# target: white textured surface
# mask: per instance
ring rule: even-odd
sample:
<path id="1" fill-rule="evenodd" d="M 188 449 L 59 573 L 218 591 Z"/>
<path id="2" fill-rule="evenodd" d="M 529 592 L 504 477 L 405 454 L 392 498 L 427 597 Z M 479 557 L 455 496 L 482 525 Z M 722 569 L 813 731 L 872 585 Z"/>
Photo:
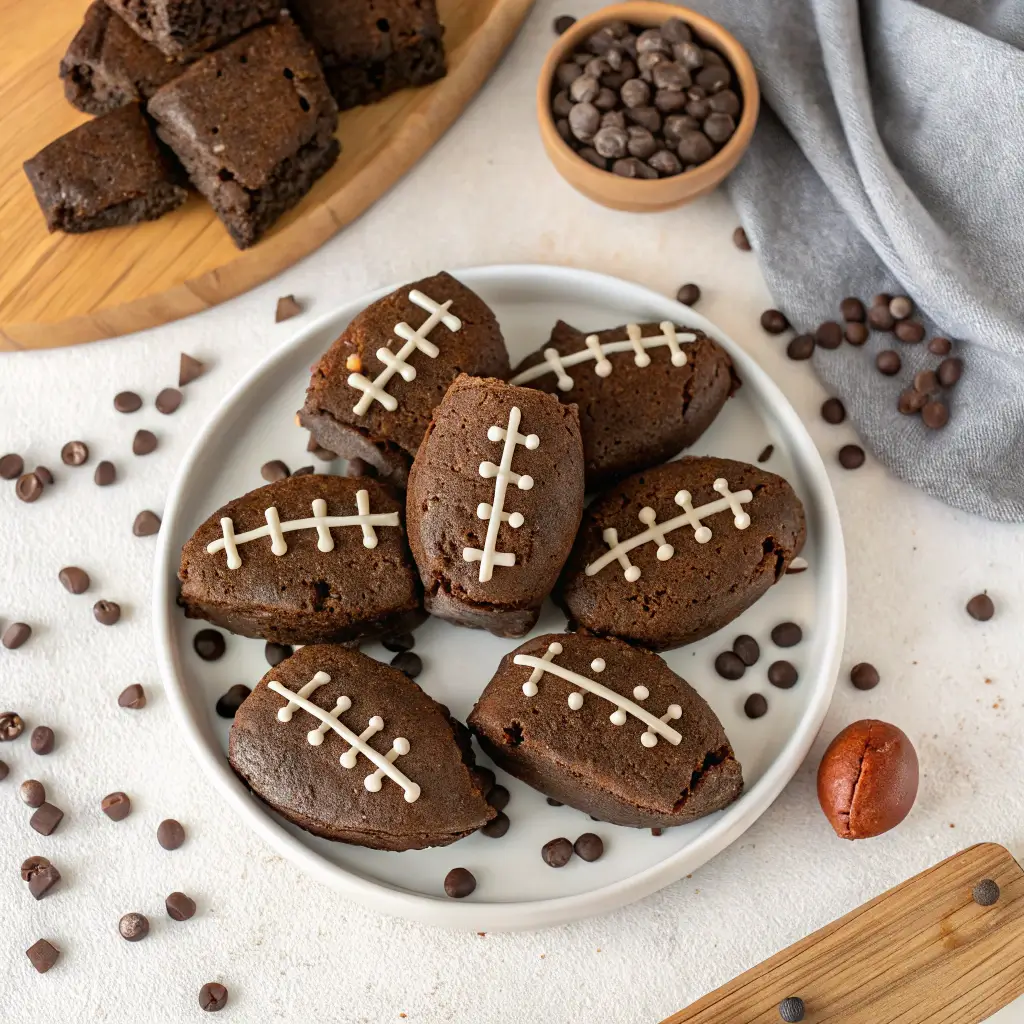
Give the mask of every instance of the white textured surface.
<path id="1" fill-rule="evenodd" d="M 1024 856 L 1024 770 L 1018 753 L 1024 718 L 1020 628 L 1024 596 L 1024 531 L 958 514 L 892 480 L 872 461 L 858 472 L 832 472 L 849 548 L 850 610 L 845 666 L 870 659 L 884 682 L 866 695 L 842 681 L 816 751 L 772 809 L 734 846 L 687 881 L 614 915 L 543 933 L 481 936 L 437 932 L 363 912 L 291 872 L 229 817 L 185 752 L 155 678 L 147 615 L 152 541 L 132 537 L 131 522 L 139 508 L 159 509 L 171 472 L 195 431 L 231 384 L 302 321 L 273 325 L 276 296 L 294 292 L 312 314 L 387 281 L 409 280 L 446 266 L 531 260 L 573 264 L 623 275 L 671 294 L 684 280 L 698 281 L 706 294 L 699 307 L 759 359 L 802 413 L 828 460 L 853 431 L 827 426 L 816 413 L 824 394 L 805 366 L 785 360 L 782 343 L 761 333 L 756 318 L 769 301 L 752 255 L 736 252 L 729 240 L 735 219 L 721 195 L 680 211 L 644 218 L 605 211 L 572 194 L 545 162 L 532 122 L 533 77 L 548 41 L 554 2 L 541 2 L 502 68 L 459 124 L 407 179 L 356 225 L 281 278 L 234 303 L 145 335 L 56 352 L 0 357 L 0 447 L 52 468 L 59 482 L 33 507 L 18 502 L 10 484 L 0 490 L 0 621 L 28 620 L 37 632 L 21 651 L 0 651 L 0 703 L 58 731 L 58 748 L 45 760 L 32 755 L 25 738 L 0 750 L 13 771 L 0 786 L 0 895 L 4 989 L 0 1020 L 28 1024 L 82 1019 L 131 1022 L 193 1019 L 200 983 L 223 979 L 232 995 L 222 1020 L 378 1022 L 493 1022 L 522 1019 L 653 1022 L 906 876 L 975 841 L 996 840 Z M 878 840 L 849 844 L 834 838 L 813 797 L 817 756 L 839 727 L 868 715 L 902 726 L 916 742 L 924 771 L 919 802 L 905 825 Z M 40 777 L 68 817 L 49 839 L 32 833 L 15 788 L 24 777 Z M 172 418 L 151 407 L 157 389 L 175 382 L 181 349 L 213 364 Z M 17 875 L 20 861 L 34 852 L 50 856 L 64 874 L 60 889 L 36 904 Z M 53 972 L 37 977 L 22 951 L 43 935 L 64 951 Z M 135 946 L 119 939 L 115 922 L 130 909 L 151 915 L 152 934 Z M 163 914 L 163 897 L 176 888 L 194 895 L 200 910 L 191 922 L 174 923 Z M 165 816 L 179 817 L 189 832 L 185 847 L 167 854 L 155 843 L 156 824 Z M 117 825 L 100 814 L 99 799 L 114 788 L 131 793 L 135 812 Z M 990 624 L 974 623 L 962 610 L 967 597 L 987 587 L 1000 609 Z M 65 564 L 79 564 L 94 577 L 89 595 L 69 596 L 55 578 Z M 90 607 L 98 596 L 122 602 L 125 618 L 111 630 L 93 622 Z M 90 443 L 90 466 L 75 470 L 60 465 L 59 446 L 74 437 Z M 151 702 L 141 713 L 120 710 L 115 697 L 131 681 L 145 684 Z M 124 387 L 143 393 L 147 408 L 129 417 L 114 413 L 110 399 Z M 158 433 L 161 448 L 144 459 L 130 455 L 131 436 L 143 425 Z M 101 457 L 117 463 L 121 480 L 106 491 L 92 485 L 92 468 Z"/>

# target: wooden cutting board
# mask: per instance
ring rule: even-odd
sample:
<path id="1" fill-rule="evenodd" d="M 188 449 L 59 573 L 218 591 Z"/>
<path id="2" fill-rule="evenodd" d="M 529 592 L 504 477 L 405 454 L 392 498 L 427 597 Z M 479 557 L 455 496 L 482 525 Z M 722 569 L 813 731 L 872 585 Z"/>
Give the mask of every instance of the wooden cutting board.
<path id="1" fill-rule="evenodd" d="M 49 234 L 21 165 L 49 142 L 88 118 L 66 103 L 57 68 L 90 0 L 0 0 L 0 242 L 0 349 L 59 347 L 136 331 L 192 314 L 244 292 L 293 264 L 361 214 L 411 168 L 453 122 L 477 92 L 517 32 L 533 0 L 437 0 L 448 54 L 448 76 L 426 88 L 405 90 L 378 104 L 342 113 L 337 130 L 343 149 L 336 165 L 261 243 L 240 254 L 206 203 L 196 194 L 180 209 L 156 222 L 81 235 Z"/>
<path id="2" fill-rule="evenodd" d="M 788 996 L 799 996 L 805 1004 L 804 1024 L 977 1024 L 1024 993 L 1024 873 L 1005 848 L 994 844 L 981 844 L 970 848 L 917 875 L 792 946 L 667 1019 L 664 1024 L 780 1024 L 779 1003 Z M 1000 885 L 1001 897 L 993 906 L 981 907 L 972 900 L 973 885 L 987 877 Z"/>

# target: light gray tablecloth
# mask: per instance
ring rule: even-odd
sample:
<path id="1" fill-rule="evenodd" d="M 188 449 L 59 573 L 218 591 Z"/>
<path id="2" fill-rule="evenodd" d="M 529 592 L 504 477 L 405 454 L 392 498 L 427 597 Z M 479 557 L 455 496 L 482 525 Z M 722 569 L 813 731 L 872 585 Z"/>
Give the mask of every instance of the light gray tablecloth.
<path id="1" fill-rule="evenodd" d="M 727 184 L 777 302 L 799 330 L 811 330 L 825 319 L 837 319 L 842 296 L 904 291 L 915 299 L 931 332 L 962 340 L 954 351 L 965 359 L 965 374 L 950 396 L 951 420 L 944 430 L 928 431 L 918 417 L 898 414 L 896 398 L 918 369 L 939 363 L 924 345 L 903 345 L 890 334 L 874 333 L 865 346 L 815 352 L 812 363 L 825 385 L 844 400 L 852 422 L 869 448 L 892 472 L 954 506 L 998 520 L 1024 520 L 1024 56 L 1024 0 L 694 0 L 694 5 L 728 27 L 748 49 L 757 67 L 766 106 L 749 152 Z M 873 366 L 878 350 L 895 347 L 904 361 L 900 376 L 884 377 Z"/>

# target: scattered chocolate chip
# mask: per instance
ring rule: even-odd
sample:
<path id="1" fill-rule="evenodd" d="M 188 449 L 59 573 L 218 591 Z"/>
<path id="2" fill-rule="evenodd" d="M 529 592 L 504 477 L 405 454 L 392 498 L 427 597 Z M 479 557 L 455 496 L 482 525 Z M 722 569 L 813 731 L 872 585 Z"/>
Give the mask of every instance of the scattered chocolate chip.
<path id="1" fill-rule="evenodd" d="M 69 466 L 79 466 L 83 464 L 88 460 L 89 454 L 89 450 L 86 444 L 81 441 L 72 441 L 65 444 L 61 450 L 61 458 L 64 463 Z"/>
<path id="2" fill-rule="evenodd" d="M 77 595 L 86 592 L 90 585 L 90 578 L 85 571 L 78 567 L 70 566 L 61 569 L 58 575 L 58 579 L 67 591 Z"/>
<path id="3" fill-rule="evenodd" d="M 45 787 L 40 781 L 33 779 L 23 781 L 19 787 L 19 794 L 23 802 L 29 807 L 34 809 L 39 807 L 44 803 L 46 798 Z"/>
<path id="4" fill-rule="evenodd" d="M 663 835 L 664 829 L 660 827 L 652 827 L 650 830 L 652 836 L 657 837 Z"/>
<path id="5" fill-rule="evenodd" d="M 927 428 L 932 429 L 940 429 L 946 425 L 949 419 L 949 412 L 947 407 L 943 402 L 936 400 L 931 400 L 926 403 L 921 412 L 922 420 Z"/>
<path id="6" fill-rule="evenodd" d="M 44 801 L 34 812 L 30 819 L 30 826 L 41 835 L 49 836 L 56 830 L 63 818 L 64 812 L 54 805 Z"/>
<path id="7" fill-rule="evenodd" d="M 315 468 L 312 464 L 307 466 L 301 467 L 293 471 L 291 475 L 293 477 L 298 477 L 315 474 Z"/>
<path id="8" fill-rule="evenodd" d="M 779 647 L 786 648 L 794 646 L 801 642 L 802 638 L 802 630 L 800 626 L 795 623 L 787 621 L 779 624 L 772 629 L 771 633 L 771 637 L 774 644 Z"/>
<path id="9" fill-rule="evenodd" d="M 858 663 L 851 668 L 850 677 L 853 686 L 859 690 L 866 691 L 870 690 L 876 687 L 880 681 L 880 677 L 877 669 L 869 663 Z"/>
<path id="10" fill-rule="evenodd" d="M 195 915 L 196 904 L 190 897 L 183 893 L 175 891 L 168 895 L 165 900 L 165 906 L 168 916 L 179 922 L 188 920 Z"/>
<path id="11" fill-rule="evenodd" d="M 4 632 L 0 641 L 6 649 L 12 650 L 20 648 L 31 637 L 32 629 L 28 624 L 20 622 L 10 623 Z"/>
<path id="12" fill-rule="evenodd" d="M 860 446 L 853 444 L 848 444 L 841 447 L 838 454 L 838 459 L 841 466 L 845 469 L 852 470 L 862 466 L 866 458 L 864 450 Z"/>
<path id="13" fill-rule="evenodd" d="M 394 653 L 399 653 L 411 650 L 415 647 L 415 639 L 413 634 L 409 633 L 404 633 L 384 638 L 381 642 L 382 646 L 387 650 Z"/>
<path id="14" fill-rule="evenodd" d="M 484 835 L 490 838 L 501 838 L 508 832 L 510 825 L 510 819 L 502 810 L 494 818 L 479 829 Z"/>
<path id="15" fill-rule="evenodd" d="M 14 712 L 2 712 L 0 715 L 0 742 L 13 741 L 20 737 L 24 729 L 24 723 L 20 715 Z"/>
<path id="16" fill-rule="evenodd" d="M 182 392 L 175 388 L 168 387 L 161 390 L 158 394 L 155 400 L 155 406 L 158 412 L 165 415 L 173 414 L 181 405 L 183 398 Z"/>
<path id="17" fill-rule="evenodd" d="M 215 707 L 216 713 L 221 717 L 227 719 L 233 719 L 244 700 L 249 696 L 251 689 L 243 684 L 233 684 L 217 701 Z"/>
<path id="18" fill-rule="evenodd" d="M 993 617 L 995 610 L 994 604 L 991 598 L 985 593 L 981 593 L 974 596 L 967 602 L 966 609 L 969 615 L 974 619 L 978 621 L 988 621 Z"/>
<path id="19" fill-rule="evenodd" d="M 928 396 L 912 387 L 903 390 L 900 395 L 897 404 L 897 408 L 900 413 L 906 415 L 912 415 L 921 411 L 928 402 Z"/>
<path id="20" fill-rule="evenodd" d="M 887 305 L 875 304 L 868 310 L 868 322 L 873 329 L 881 331 L 892 331 L 895 321 Z"/>
<path id="21" fill-rule="evenodd" d="M 205 628 L 198 631 L 193 638 L 193 648 L 197 655 L 204 661 L 215 661 L 222 657 L 226 649 L 226 642 L 223 634 L 218 630 L 210 628 Z"/>
<path id="22" fill-rule="evenodd" d="M 27 503 L 35 502 L 43 493 L 44 485 L 36 473 L 27 473 L 18 478 L 16 485 L 16 493 L 18 498 Z"/>
<path id="23" fill-rule="evenodd" d="M 952 342 L 947 337 L 937 336 L 931 339 L 928 344 L 928 349 L 931 353 L 942 356 L 948 355 L 952 348 Z"/>
<path id="24" fill-rule="evenodd" d="M 939 384 L 938 376 L 934 370 L 928 369 L 922 369 L 916 373 L 913 379 L 913 386 L 915 390 L 927 396 L 937 391 Z"/>
<path id="25" fill-rule="evenodd" d="M 134 942 L 144 939 L 149 933 L 149 922 L 147 917 L 140 913 L 132 912 L 121 916 L 118 925 L 119 934 L 127 941 Z"/>
<path id="26" fill-rule="evenodd" d="M 134 436 L 132 444 L 132 452 L 137 456 L 144 456 L 153 452 L 158 447 L 158 441 L 155 435 L 151 431 L 144 429 L 139 429 Z"/>
<path id="27" fill-rule="evenodd" d="M 159 532 L 161 522 L 159 517 L 150 510 L 142 510 L 135 518 L 133 525 L 133 534 L 137 537 L 145 537 L 154 535 Z"/>
<path id="28" fill-rule="evenodd" d="M 815 341 L 812 335 L 806 334 L 800 334 L 791 339 L 787 346 L 787 356 L 793 360 L 805 360 L 810 358 L 813 353 L 815 346 Z"/>
<path id="29" fill-rule="evenodd" d="M 444 891 L 450 898 L 461 899 L 470 895 L 476 889 L 476 879 L 470 871 L 461 867 L 457 867 L 450 870 L 444 878 Z"/>
<path id="30" fill-rule="evenodd" d="M 489 768 L 482 766 L 477 766 L 474 770 L 474 775 L 481 791 L 485 796 L 492 790 L 496 783 L 496 777 L 494 772 Z"/>
<path id="31" fill-rule="evenodd" d="M 879 352 L 876 357 L 876 366 L 879 372 L 885 375 L 890 376 L 896 375 L 900 370 L 902 365 L 900 355 L 895 351 L 890 349 Z"/>
<path id="32" fill-rule="evenodd" d="M 559 807 L 564 806 L 564 803 L 555 799 L 551 797 L 547 797 L 546 802 L 551 806 L 555 807 Z"/>
<path id="33" fill-rule="evenodd" d="M 555 18 L 553 24 L 554 31 L 558 35 L 562 35 L 576 22 L 576 18 L 570 15 L 562 15 Z"/>
<path id="34" fill-rule="evenodd" d="M 677 301 L 682 304 L 688 306 L 692 306 L 701 299 L 701 290 L 698 285 L 692 283 L 688 283 L 681 286 L 678 291 L 676 297 Z"/>
<path id="35" fill-rule="evenodd" d="M 4 781 L 7 777 L 9 773 L 9 767 L 4 761 L 0 760 L 0 782 Z"/>
<path id="36" fill-rule="evenodd" d="M 44 756 L 49 754 L 53 751 L 55 744 L 55 735 L 53 729 L 48 726 L 37 726 L 31 733 L 30 741 L 31 749 L 38 755 Z"/>
<path id="37" fill-rule="evenodd" d="M 29 857 L 21 863 L 20 872 L 22 881 L 30 882 L 36 872 L 50 866 L 50 862 L 46 857 L 35 855 Z"/>
<path id="38" fill-rule="evenodd" d="M 760 648 L 758 643 L 755 638 L 749 635 L 744 634 L 737 637 L 733 644 L 732 650 L 738 656 L 745 666 L 749 667 L 755 664 L 758 660 L 760 656 Z"/>
<path id="39" fill-rule="evenodd" d="M 858 322 L 851 322 L 846 325 L 844 333 L 846 339 L 849 344 L 856 346 L 861 346 L 866 342 L 869 336 L 869 332 L 865 324 Z"/>
<path id="40" fill-rule="evenodd" d="M 983 879 L 976 884 L 972 890 L 972 898 L 978 905 L 987 907 L 996 903 L 1000 897 L 1001 891 L 999 886 L 993 879 Z"/>
<path id="41" fill-rule="evenodd" d="M 761 717 L 767 712 L 768 704 L 766 699 L 761 693 L 754 693 L 749 695 L 744 703 L 744 712 L 749 719 L 756 719 Z"/>
<path id="42" fill-rule="evenodd" d="M 779 1005 L 779 1014 L 782 1020 L 790 1024 L 798 1024 L 804 1019 L 805 1011 L 803 1001 L 798 997 L 791 996 L 783 1000 Z"/>
<path id="43" fill-rule="evenodd" d="M 572 850 L 583 860 L 589 862 L 597 861 L 603 854 L 604 850 L 603 840 L 597 834 L 587 832 L 579 836 L 573 845 Z"/>
<path id="44" fill-rule="evenodd" d="M 33 473 L 45 487 L 54 484 L 54 478 L 49 469 L 44 466 L 37 466 Z"/>
<path id="45" fill-rule="evenodd" d="M 44 939 L 40 939 L 27 949 L 26 954 L 35 970 L 40 974 L 44 974 L 53 967 L 60 955 L 60 951 L 51 943 Z"/>
<path id="46" fill-rule="evenodd" d="M 136 393 L 129 391 L 124 391 L 115 395 L 113 402 L 115 410 L 121 413 L 127 414 L 136 412 L 141 408 L 143 403 L 141 397 Z"/>
<path id="47" fill-rule="evenodd" d="M 289 476 L 290 472 L 288 467 L 282 460 L 271 460 L 262 465 L 260 472 L 264 480 L 270 483 L 281 480 Z"/>
<path id="48" fill-rule="evenodd" d="M 746 666 L 743 660 L 733 651 L 719 653 L 715 660 L 714 666 L 717 673 L 723 678 L 729 680 L 736 680 L 743 676 Z"/>
<path id="49" fill-rule="evenodd" d="M 902 342 L 908 344 L 918 344 L 923 340 L 925 333 L 923 325 L 915 321 L 905 320 L 901 320 L 895 324 L 894 331 L 895 336 Z"/>
<path id="50" fill-rule="evenodd" d="M 46 896 L 61 879 L 60 871 L 50 863 L 32 872 L 29 882 L 29 890 L 34 899 L 40 900 Z"/>
<path id="51" fill-rule="evenodd" d="M 185 353 L 181 353 L 179 367 L 179 387 L 182 387 L 192 382 L 205 372 L 205 365 L 201 362 L 193 357 Z"/>
<path id="52" fill-rule="evenodd" d="M 131 813 L 131 801 L 127 794 L 121 791 L 117 791 L 104 796 L 101 801 L 101 810 L 111 820 L 117 822 L 124 820 Z"/>
<path id="53" fill-rule="evenodd" d="M 508 805 L 510 798 L 510 792 L 504 785 L 496 784 L 489 791 L 487 797 L 487 801 L 495 810 L 502 811 Z"/>
<path id="54" fill-rule="evenodd" d="M 302 307 L 297 301 L 293 295 L 288 295 L 278 298 L 275 311 L 275 323 L 280 323 L 301 314 L 303 311 Z"/>
<path id="55" fill-rule="evenodd" d="M 823 419 L 827 422 L 834 425 L 842 423 L 846 417 L 846 411 L 843 403 L 839 398 L 833 397 L 826 400 L 821 407 L 821 414 Z"/>
<path id="56" fill-rule="evenodd" d="M 832 350 L 839 348 L 842 342 L 844 336 L 842 327 L 836 321 L 826 321 L 818 326 L 815 332 L 815 339 L 817 346 L 825 349 Z"/>
<path id="57" fill-rule="evenodd" d="M 937 378 L 940 384 L 946 388 L 952 388 L 960 379 L 963 372 L 963 363 L 962 359 L 955 357 L 950 357 L 942 360 L 937 371 Z"/>
<path id="58" fill-rule="evenodd" d="M 789 328 L 789 321 L 782 312 L 776 309 L 768 309 L 761 314 L 760 321 L 762 328 L 767 332 L 774 335 L 781 334 Z"/>
<path id="59" fill-rule="evenodd" d="M 111 626 L 117 623 L 121 616 L 121 608 L 117 603 L 105 600 L 99 600 L 94 604 L 93 609 L 94 618 L 101 624 L 107 626 Z"/>
<path id="60" fill-rule="evenodd" d="M 143 709 L 146 705 L 146 697 L 143 685 L 135 683 L 128 686 L 118 695 L 118 704 L 121 708 L 136 710 Z"/>
<path id="61" fill-rule="evenodd" d="M 757 460 L 760 464 L 766 462 L 772 455 L 775 447 L 771 444 L 769 444 L 758 454 Z"/>
<path id="62" fill-rule="evenodd" d="M 840 305 L 840 311 L 843 318 L 846 322 L 864 322 L 866 315 L 866 311 L 863 303 L 858 297 L 848 297 L 843 299 Z"/>
<path id="63" fill-rule="evenodd" d="M 228 990 L 224 985 L 217 983 L 206 983 L 201 988 L 199 994 L 199 1004 L 202 1010 L 209 1012 L 217 1012 L 225 1006 L 228 1000 Z"/>
<path id="64" fill-rule="evenodd" d="M 7 480 L 15 479 L 23 473 L 24 467 L 24 459 L 18 454 L 14 453 L 10 453 L 0 457 L 0 478 Z"/>
<path id="65" fill-rule="evenodd" d="M 910 317 L 914 310 L 914 305 L 912 300 L 908 296 L 900 295 L 892 298 L 888 304 L 890 312 L 894 319 L 900 321 L 905 320 Z"/>
<path id="66" fill-rule="evenodd" d="M 420 657 L 411 651 L 398 652 L 389 664 L 405 673 L 405 674 L 414 680 L 422 671 L 422 661 Z"/>
<path id="67" fill-rule="evenodd" d="M 738 227 L 733 231 L 732 239 L 735 247 L 743 251 L 752 251 L 752 246 L 746 233 L 744 227 Z"/>
<path id="68" fill-rule="evenodd" d="M 182 825 L 175 819 L 165 819 L 158 825 L 157 836 L 159 844 L 163 849 L 170 851 L 177 849 L 182 845 L 185 839 L 185 831 Z"/>
<path id="69" fill-rule="evenodd" d="M 275 667 L 287 658 L 291 656 L 293 652 L 293 648 L 289 645 L 272 642 L 266 642 L 264 650 L 265 659 L 271 667 Z"/>
<path id="70" fill-rule="evenodd" d="M 116 479 L 116 468 L 111 462 L 104 460 L 98 464 L 94 473 L 94 483 L 98 486 L 108 486 L 114 483 Z"/>
<path id="71" fill-rule="evenodd" d="M 771 684 L 779 688 L 788 689 L 795 685 L 798 679 L 797 669 L 789 661 L 779 660 L 770 664 L 767 674 L 768 679 Z"/>
<path id="72" fill-rule="evenodd" d="M 556 868 L 564 867 L 570 860 L 574 852 L 573 845 L 567 838 L 560 837 L 547 842 L 542 848 L 541 855 L 545 863 L 549 866 Z"/>

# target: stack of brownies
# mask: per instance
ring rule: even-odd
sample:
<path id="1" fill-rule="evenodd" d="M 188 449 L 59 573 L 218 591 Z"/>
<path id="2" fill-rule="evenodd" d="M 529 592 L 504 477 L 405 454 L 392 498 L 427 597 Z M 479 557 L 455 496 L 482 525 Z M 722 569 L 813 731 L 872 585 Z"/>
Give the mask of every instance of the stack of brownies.
<path id="1" fill-rule="evenodd" d="M 59 66 L 69 103 L 96 118 L 57 139 L 24 165 L 51 231 L 81 232 L 155 219 L 186 200 L 185 177 L 205 196 L 240 249 L 254 244 L 284 211 L 295 205 L 336 160 L 340 146 L 334 135 L 338 110 L 374 102 L 403 87 L 430 83 L 446 74 L 442 34 L 434 0 L 290 0 L 287 13 L 279 0 L 95 0 Z"/>

